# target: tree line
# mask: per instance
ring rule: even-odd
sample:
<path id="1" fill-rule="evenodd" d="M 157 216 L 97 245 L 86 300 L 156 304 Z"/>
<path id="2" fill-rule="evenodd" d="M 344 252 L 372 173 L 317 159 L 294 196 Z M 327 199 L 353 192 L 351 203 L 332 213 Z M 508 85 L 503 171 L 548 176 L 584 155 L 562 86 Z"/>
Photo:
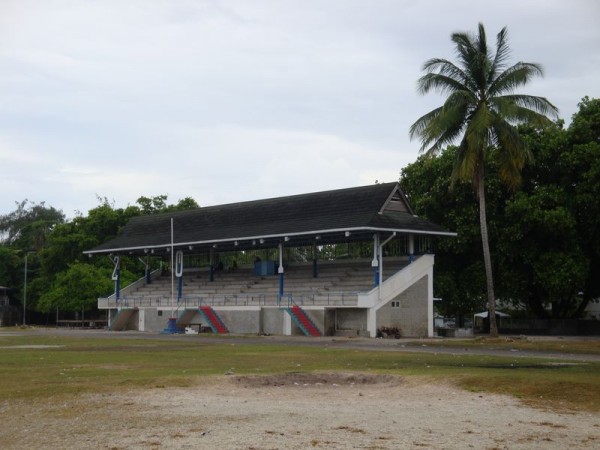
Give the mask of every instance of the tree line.
<path id="1" fill-rule="evenodd" d="M 600 100 L 584 97 L 568 128 L 562 120 L 539 127 L 524 125 L 517 129 L 532 155 L 532 160 L 522 169 L 520 186 L 515 192 L 501 180 L 501 165 L 497 154 L 490 154 L 485 161 L 488 232 L 495 278 L 496 298 L 504 308 L 510 308 L 525 317 L 552 318 L 579 318 L 589 303 L 600 298 Z M 458 237 L 440 240 L 437 245 L 434 284 L 435 295 L 443 299 L 439 306 L 445 315 L 461 317 L 486 308 L 486 277 L 481 250 L 481 237 L 479 228 L 477 194 L 470 181 L 453 180 L 453 172 L 459 148 L 451 145 L 434 155 L 423 155 L 401 171 L 400 184 L 417 214 L 458 233 Z"/>
<path id="2" fill-rule="evenodd" d="M 543 127 L 522 126 L 517 129 L 533 155 L 533 160 L 523 168 L 521 188 L 514 192 L 500 180 L 498 161 L 491 157 L 485 161 L 487 213 L 492 262 L 496 277 L 496 297 L 503 307 L 519 311 L 529 317 L 579 317 L 589 302 L 600 297 L 600 104 L 600 100 L 584 97 L 568 128 L 561 119 Z M 97 297 L 109 296 L 115 289 L 111 277 L 113 265 L 108 257 L 87 257 L 82 253 L 114 237 L 133 216 L 199 207 L 195 200 L 188 198 L 167 205 L 167 195 L 153 197 L 140 197 L 135 205 L 118 208 L 105 198 L 99 198 L 98 206 L 69 220 L 57 209 L 43 203 L 19 202 L 13 212 L 0 216 L 0 285 L 8 287 L 12 304 L 22 305 L 24 277 L 24 258 L 28 253 L 27 309 L 41 312 L 94 310 Z M 424 155 L 401 170 L 400 185 L 418 215 L 458 233 L 457 238 L 439 238 L 436 247 L 434 294 L 442 299 L 440 313 L 449 316 L 467 316 L 486 307 L 485 269 L 482 258 L 476 192 L 469 181 L 451 181 L 458 147 L 450 145 L 435 156 Z M 124 262 L 121 276 L 123 285 L 140 278 L 144 272 L 144 264 L 133 258 Z"/>
<path id="3" fill-rule="evenodd" d="M 87 215 L 80 214 L 67 221 L 63 212 L 42 202 L 37 204 L 23 199 L 13 212 L 0 216 L 0 285 L 9 287 L 8 295 L 13 305 L 22 303 L 24 299 L 25 278 L 24 259 L 28 259 L 27 272 L 26 301 L 28 310 L 49 314 L 57 310 L 71 312 L 96 310 L 97 298 L 109 295 L 115 290 L 111 277 L 114 263 L 107 257 L 88 258 L 83 252 L 114 238 L 128 221 L 135 216 L 195 208 L 199 206 L 193 198 L 187 197 L 174 204 L 167 204 L 167 194 L 151 197 L 140 196 L 135 205 L 118 208 L 106 198 L 98 198 L 99 205 L 88 211 Z M 139 278 L 144 270 L 144 265 L 135 258 L 125 258 L 121 275 L 122 284 L 126 285 Z"/>

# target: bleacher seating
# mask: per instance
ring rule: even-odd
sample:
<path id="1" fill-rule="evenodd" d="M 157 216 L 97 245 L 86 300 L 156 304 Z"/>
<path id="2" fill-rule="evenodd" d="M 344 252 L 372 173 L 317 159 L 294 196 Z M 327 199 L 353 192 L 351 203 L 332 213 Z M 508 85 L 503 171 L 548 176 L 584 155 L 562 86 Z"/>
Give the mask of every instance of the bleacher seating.
<path id="1" fill-rule="evenodd" d="M 358 292 L 367 292 L 374 287 L 374 273 L 369 260 L 345 260 L 332 262 L 319 262 L 317 278 L 313 277 L 312 263 L 289 264 L 285 266 L 284 294 L 298 304 L 356 304 Z M 277 301 L 279 290 L 279 276 L 256 276 L 251 266 L 240 266 L 234 271 L 225 271 L 214 272 L 214 281 L 210 281 L 208 269 L 192 269 L 184 271 L 182 295 L 185 299 L 196 298 L 207 304 L 219 304 L 246 299 L 249 305 L 253 300 L 266 304 Z M 172 282 L 170 275 L 166 274 L 157 278 L 150 284 L 142 286 L 127 296 L 139 299 L 145 298 L 166 299 L 171 298 Z M 384 279 L 396 272 L 407 264 L 406 258 L 398 258 L 384 261 Z M 174 290 L 177 294 L 178 279 L 174 279 Z"/>

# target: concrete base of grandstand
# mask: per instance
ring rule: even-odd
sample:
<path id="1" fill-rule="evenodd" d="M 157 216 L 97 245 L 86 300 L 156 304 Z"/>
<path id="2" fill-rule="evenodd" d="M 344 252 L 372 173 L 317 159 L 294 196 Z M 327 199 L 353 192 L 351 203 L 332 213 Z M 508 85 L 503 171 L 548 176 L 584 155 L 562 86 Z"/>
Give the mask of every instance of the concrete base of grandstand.
<path id="1" fill-rule="evenodd" d="M 385 279 L 381 285 L 355 294 L 354 300 L 335 301 L 314 296 L 308 302 L 307 297 L 298 297 L 298 302 L 291 296 L 284 296 L 280 302 L 273 301 L 263 298 L 252 304 L 250 297 L 244 302 L 237 301 L 230 305 L 213 302 L 211 307 L 230 333 L 239 334 L 300 335 L 306 334 L 295 322 L 286 309 L 290 301 L 300 307 L 323 336 L 357 336 L 376 337 L 380 329 L 397 329 L 402 337 L 433 337 L 433 255 L 423 255 Z M 115 330 L 134 330 L 152 332 L 159 332 L 167 327 L 169 318 L 177 317 L 179 328 L 194 327 L 200 332 L 210 330 L 206 317 L 199 310 L 201 304 L 207 304 L 205 299 L 196 304 L 145 304 L 140 300 L 136 305 L 109 299 L 99 299 L 99 308 L 109 310 L 109 328 Z"/>

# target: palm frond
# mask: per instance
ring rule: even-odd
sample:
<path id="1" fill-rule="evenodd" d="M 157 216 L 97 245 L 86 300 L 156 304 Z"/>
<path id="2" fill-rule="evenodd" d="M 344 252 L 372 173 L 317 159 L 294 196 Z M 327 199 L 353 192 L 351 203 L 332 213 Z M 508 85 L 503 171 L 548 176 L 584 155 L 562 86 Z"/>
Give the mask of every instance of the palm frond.
<path id="1" fill-rule="evenodd" d="M 468 65 L 473 61 L 473 57 L 477 54 L 476 46 L 474 38 L 471 34 L 462 32 L 460 33 L 453 33 L 451 37 L 452 42 L 454 42 L 456 47 L 455 50 L 458 58 L 462 66 L 466 68 L 470 66 Z"/>
<path id="2" fill-rule="evenodd" d="M 430 73 L 438 73 L 442 75 L 446 75 L 459 81 L 464 80 L 465 76 L 463 70 L 450 61 L 444 59 L 438 58 L 433 58 L 425 62 L 423 66 L 423 71 Z"/>
<path id="3" fill-rule="evenodd" d="M 450 73 L 455 70 L 461 72 L 460 68 L 459 68 L 452 62 L 446 59 L 440 58 L 431 58 L 423 64 L 422 70 L 428 73 L 437 72 L 446 74 Z"/>
<path id="4" fill-rule="evenodd" d="M 461 142 L 458 149 L 451 177 L 452 187 L 457 180 L 472 181 L 475 183 L 477 177 L 475 176 L 483 163 L 483 150 L 471 147 L 465 137 Z"/>
<path id="5" fill-rule="evenodd" d="M 427 127 L 427 126 L 441 111 L 443 107 L 438 107 L 417 119 L 411 126 L 409 130 L 409 136 L 411 140 L 417 138 L 421 137 L 423 132 Z"/>
<path id="6" fill-rule="evenodd" d="M 439 132 L 443 126 L 441 123 L 436 124 L 437 128 L 437 138 L 429 148 L 425 147 L 421 147 L 421 151 L 424 151 L 426 155 L 430 156 L 438 154 L 447 145 L 455 141 L 463 132 L 464 124 L 464 120 L 460 120 L 453 123 L 448 123 L 441 133 Z"/>
<path id="7" fill-rule="evenodd" d="M 510 49 L 508 45 L 508 32 L 506 26 L 497 34 L 496 51 L 495 56 L 488 75 L 488 85 L 491 85 L 500 72 L 504 69 L 506 60 L 510 53 Z"/>
<path id="8" fill-rule="evenodd" d="M 523 139 L 519 134 L 517 129 L 501 118 L 497 117 L 492 127 L 496 138 L 495 147 L 495 154 L 499 169 L 499 175 L 503 182 L 513 190 L 519 187 L 521 180 L 521 172 L 526 162 L 533 160 L 533 156 Z"/>
<path id="9" fill-rule="evenodd" d="M 500 74 L 490 83 L 489 92 L 490 96 L 494 96 L 506 93 L 513 92 L 518 87 L 527 84 L 535 76 L 543 76 L 543 69 L 541 65 L 534 63 L 519 62 L 505 70 Z"/>
<path id="10" fill-rule="evenodd" d="M 478 52 L 482 55 L 486 55 L 487 57 L 488 51 L 487 41 L 485 29 L 482 23 L 479 23 L 478 26 L 477 48 Z"/>
<path id="11" fill-rule="evenodd" d="M 546 116 L 550 116 L 554 118 L 558 118 L 558 108 L 551 103 L 544 97 L 519 94 L 514 94 L 495 97 L 489 101 L 497 108 L 498 112 L 506 116 L 506 118 L 518 123 L 548 124 L 549 120 Z"/>
<path id="12" fill-rule="evenodd" d="M 430 155 L 436 154 L 442 149 L 444 145 L 451 143 L 462 134 L 464 126 L 464 122 L 461 116 L 449 111 L 442 111 L 425 124 L 419 123 L 420 131 L 417 133 L 421 140 L 422 145 L 420 151 Z M 415 135 L 417 134 L 415 129 Z"/>
<path id="13" fill-rule="evenodd" d="M 468 111 L 475 99 L 469 91 L 457 91 L 450 95 L 442 107 L 433 110 L 420 118 L 410 127 L 409 134 L 411 139 L 419 137 L 422 142 L 421 151 L 425 151 L 428 154 L 435 154 L 441 149 L 443 145 L 454 142 L 460 135 L 463 131 L 465 119 L 468 115 Z"/>
<path id="14" fill-rule="evenodd" d="M 466 86 L 455 79 L 447 76 L 436 73 L 430 73 L 423 76 L 417 80 L 417 88 L 419 93 L 423 95 L 426 94 L 432 90 L 442 93 L 453 92 L 457 90 L 464 90 Z"/>
<path id="15" fill-rule="evenodd" d="M 489 129 L 493 121 L 492 114 L 485 103 L 480 103 L 470 116 L 468 125 L 466 129 L 466 133 L 465 137 L 470 147 L 487 149 L 489 142 Z"/>

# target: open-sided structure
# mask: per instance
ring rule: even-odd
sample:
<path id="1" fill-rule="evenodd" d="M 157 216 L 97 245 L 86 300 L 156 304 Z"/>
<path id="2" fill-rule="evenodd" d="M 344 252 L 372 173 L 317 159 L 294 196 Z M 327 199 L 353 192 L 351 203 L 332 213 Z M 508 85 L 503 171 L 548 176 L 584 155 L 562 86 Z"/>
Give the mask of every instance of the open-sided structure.
<path id="1" fill-rule="evenodd" d="M 327 334 L 356 333 L 375 337 L 381 327 L 398 328 L 403 335 L 424 336 L 433 334 L 432 280 L 433 274 L 432 237 L 456 235 L 415 215 L 396 182 L 208 207 L 165 214 L 134 217 L 116 238 L 86 252 L 90 254 L 109 254 L 114 262 L 115 293 L 110 297 L 99 300 L 98 307 L 108 309 L 111 329 L 134 328 L 142 330 L 172 329 L 200 323 L 218 332 L 289 334 Z M 122 255 L 146 258 L 146 277 L 121 290 L 119 276 Z M 150 271 L 152 258 L 161 258 L 166 264 L 162 271 Z M 346 251 L 340 259 L 340 247 Z M 247 261 L 249 254 L 256 259 Z"/>

